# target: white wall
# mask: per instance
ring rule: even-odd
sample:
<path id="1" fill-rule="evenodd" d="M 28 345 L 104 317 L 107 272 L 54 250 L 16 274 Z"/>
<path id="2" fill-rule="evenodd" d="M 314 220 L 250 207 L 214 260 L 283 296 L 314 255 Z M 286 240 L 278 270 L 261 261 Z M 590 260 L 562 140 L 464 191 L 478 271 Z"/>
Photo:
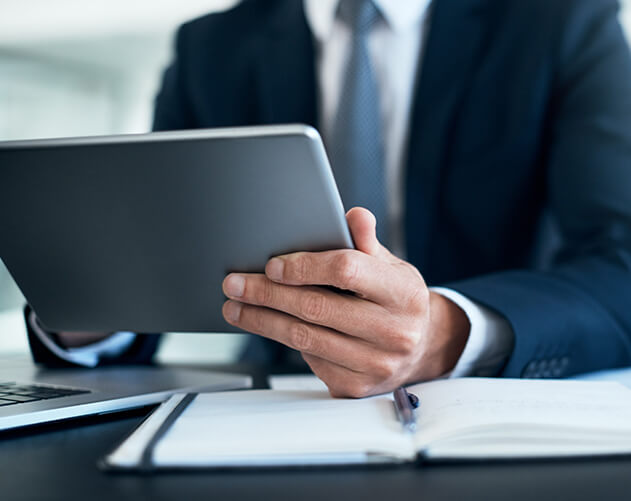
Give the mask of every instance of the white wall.
<path id="1" fill-rule="evenodd" d="M 181 22 L 207 12 L 228 7 L 238 0 L 55 0 L 0 0 L 0 140 L 25 138 L 142 132 L 150 129 L 153 100 L 159 84 L 162 69 L 169 61 L 172 32 Z M 239 338 L 234 336 L 179 335 L 168 338 L 161 353 L 167 359 L 180 361 L 226 360 L 233 356 L 239 345 Z M 25 353 L 27 348 L 19 311 L 24 300 L 0 262 L 0 353 Z M 631 32 L 631 0 L 624 0 L 622 19 L 627 31 Z"/>

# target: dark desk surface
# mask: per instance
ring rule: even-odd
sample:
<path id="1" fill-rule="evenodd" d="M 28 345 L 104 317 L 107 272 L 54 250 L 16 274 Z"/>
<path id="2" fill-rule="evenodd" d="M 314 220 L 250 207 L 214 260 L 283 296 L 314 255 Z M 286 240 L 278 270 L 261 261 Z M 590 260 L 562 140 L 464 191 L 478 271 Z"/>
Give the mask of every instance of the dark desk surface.
<path id="1" fill-rule="evenodd" d="M 385 500 L 466 500 L 475 499 L 511 501 L 577 500 L 631 500 L 631 459 L 509 464 L 430 465 L 417 468 L 411 466 L 380 469 L 371 468 L 255 471 L 161 474 L 149 476 L 126 474 L 106 474 L 97 469 L 96 462 L 141 421 L 146 411 L 135 411 L 130 413 L 89 418 L 8 433 L 0 434 L 0 500 L 38 499 L 53 500 L 125 500 L 129 499 L 166 500 L 226 499 L 235 500 L 332 500 L 340 499 Z M 261 384 L 260 373 L 254 380 Z"/>

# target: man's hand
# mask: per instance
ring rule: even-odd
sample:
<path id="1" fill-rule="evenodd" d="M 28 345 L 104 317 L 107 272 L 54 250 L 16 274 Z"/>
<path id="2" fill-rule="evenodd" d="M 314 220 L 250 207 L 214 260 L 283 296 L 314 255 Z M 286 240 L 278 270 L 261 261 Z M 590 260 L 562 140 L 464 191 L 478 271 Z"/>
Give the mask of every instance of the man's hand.
<path id="1" fill-rule="evenodd" d="M 102 341 L 112 335 L 112 333 L 84 332 L 61 332 L 57 334 L 58 341 L 62 348 L 78 348 Z"/>
<path id="2" fill-rule="evenodd" d="M 267 264 L 264 274 L 231 274 L 224 280 L 223 289 L 229 300 L 223 305 L 223 315 L 228 322 L 245 330 L 279 342 L 300 351 L 315 374 L 326 383 L 332 395 L 339 397 L 360 397 L 389 391 L 403 384 L 436 378 L 453 369 L 466 343 L 470 326 L 465 313 L 448 299 L 429 291 L 419 271 L 411 265 L 397 258 L 378 242 L 375 231 L 376 223 L 374 216 L 365 209 L 355 208 L 348 212 L 347 219 L 357 250 L 342 250 L 314 253 L 297 253 L 273 258 Z M 354 293 L 337 292 L 323 285 Z"/>

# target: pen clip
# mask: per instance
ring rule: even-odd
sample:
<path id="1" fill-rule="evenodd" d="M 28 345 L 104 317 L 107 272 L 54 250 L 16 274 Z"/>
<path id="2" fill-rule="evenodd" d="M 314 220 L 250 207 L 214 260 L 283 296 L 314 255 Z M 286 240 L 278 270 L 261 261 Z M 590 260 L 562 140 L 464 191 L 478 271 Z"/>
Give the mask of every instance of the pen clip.
<path id="1" fill-rule="evenodd" d="M 411 405 L 414 409 L 418 408 L 420 404 L 420 402 L 419 397 L 412 393 L 406 391 L 407 395 Z"/>
<path id="2" fill-rule="evenodd" d="M 419 407 L 420 402 L 419 398 L 415 395 L 409 393 L 403 387 L 399 387 L 394 392 L 394 405 L 398 420 L 400 421 L 404 429 L 405 430 L 412 433 L 416 431 L 416 416 L 414 410 Z"/>

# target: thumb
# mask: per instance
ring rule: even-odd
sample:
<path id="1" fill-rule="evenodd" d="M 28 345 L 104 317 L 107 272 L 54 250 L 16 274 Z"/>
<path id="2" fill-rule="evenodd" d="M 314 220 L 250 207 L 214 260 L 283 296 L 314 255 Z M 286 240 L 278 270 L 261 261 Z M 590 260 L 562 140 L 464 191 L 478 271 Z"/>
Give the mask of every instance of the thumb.
<path id="1" fill-rule="evenodd" d="M 376 236 L 376 226 L 377 222 L 375 217 L 369 210 L 359 207 L 354 207 L 347 212 L 346 217 L 355 246 L 360 251 L 376 257 L 384 256 L 389 253 L 386 248 L 381 245 Z"/>

